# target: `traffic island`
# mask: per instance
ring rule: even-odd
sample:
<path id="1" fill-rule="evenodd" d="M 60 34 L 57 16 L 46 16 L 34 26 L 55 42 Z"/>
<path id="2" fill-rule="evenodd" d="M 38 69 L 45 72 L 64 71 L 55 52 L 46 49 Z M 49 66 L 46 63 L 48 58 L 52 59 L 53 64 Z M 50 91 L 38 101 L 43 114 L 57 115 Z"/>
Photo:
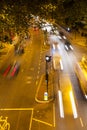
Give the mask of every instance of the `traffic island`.
<path id="1" fill-rule="evenodd" d="M 51 73 L 49 73 L 49 80 L 48 80 L 48 86 L 47 85 L 46 75 L 45 74 L 41 76 L 40 81 L 39 81 L 38 87 L 36 92 L 35 100 L 36 100 L 36 102 L 38 102 L 38 103 L 48 103 L 54 100 L 54 79 L 53 79 L 53 73 L 51 72 Z M 47 88 L 48 87 L 48 88 Z"/>

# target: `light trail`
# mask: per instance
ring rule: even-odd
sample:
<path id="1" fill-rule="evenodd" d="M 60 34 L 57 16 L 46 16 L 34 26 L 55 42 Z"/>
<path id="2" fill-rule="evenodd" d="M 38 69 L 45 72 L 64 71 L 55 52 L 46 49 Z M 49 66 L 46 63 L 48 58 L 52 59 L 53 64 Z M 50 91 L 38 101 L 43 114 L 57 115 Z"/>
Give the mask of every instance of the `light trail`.
<path id="1" fill-rule="evenodd" d="M 62 94 L 60 90 L 58 92 L 59 98 L 59 102 L 60 114 L 61 118 L 64 118 L 64 112 L 63 103 Z"/>
<path id="2" fill-rule="evenodd" d="M 63 65 L 61 59 L 60 61 L 60 67 L 62 71 L 63 69 Z"/>
<path id="3" fill-rule="evenodd" d="M 77 118 L 78 116 L 76 107 L 73 95 L 72 91 L 70 91 L 70 98 L 72 107 L 74 118 Z"/>

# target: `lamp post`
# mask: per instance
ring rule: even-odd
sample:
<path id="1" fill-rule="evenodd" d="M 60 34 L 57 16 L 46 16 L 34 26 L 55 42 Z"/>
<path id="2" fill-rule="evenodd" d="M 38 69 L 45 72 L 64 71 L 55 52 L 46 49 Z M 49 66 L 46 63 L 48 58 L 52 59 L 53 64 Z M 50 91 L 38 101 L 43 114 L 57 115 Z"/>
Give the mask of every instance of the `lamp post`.
<path id="1" fill-rule="evenodd" d="M 46 62 L 46 75 L 45 75 L 47 86 L 47 94 L 48 92 L 48 82 L 49 78 L 48 71 L 48 62 L 52 61 L 51 60 L 51 56 L 47 56 L 46 54 L 45 58 Z"/>

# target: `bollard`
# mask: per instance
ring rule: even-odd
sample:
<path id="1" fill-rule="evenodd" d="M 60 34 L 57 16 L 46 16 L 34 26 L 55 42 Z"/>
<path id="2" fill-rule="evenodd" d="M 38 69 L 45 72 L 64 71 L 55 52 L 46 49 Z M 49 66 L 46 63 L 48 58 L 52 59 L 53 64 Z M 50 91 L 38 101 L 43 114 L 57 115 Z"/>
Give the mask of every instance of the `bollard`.
<path id="1" fill-rule="evenodd" d="M 44 92 L 44 100 L 47 101 L 48 99 L 48 92 Z"/>

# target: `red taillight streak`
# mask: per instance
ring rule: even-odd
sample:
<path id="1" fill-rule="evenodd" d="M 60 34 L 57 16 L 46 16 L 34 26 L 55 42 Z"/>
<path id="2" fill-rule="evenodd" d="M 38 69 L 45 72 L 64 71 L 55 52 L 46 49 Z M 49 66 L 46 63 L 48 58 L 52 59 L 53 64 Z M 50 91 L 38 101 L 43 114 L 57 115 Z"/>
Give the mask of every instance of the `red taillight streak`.
<path id="1" fill-rule="evenodd" d="M 11 68 L 11 65 L 9 65 L 6 69 L 4 73 L 3 74 L 4 77 L 7 75 Z"/>

